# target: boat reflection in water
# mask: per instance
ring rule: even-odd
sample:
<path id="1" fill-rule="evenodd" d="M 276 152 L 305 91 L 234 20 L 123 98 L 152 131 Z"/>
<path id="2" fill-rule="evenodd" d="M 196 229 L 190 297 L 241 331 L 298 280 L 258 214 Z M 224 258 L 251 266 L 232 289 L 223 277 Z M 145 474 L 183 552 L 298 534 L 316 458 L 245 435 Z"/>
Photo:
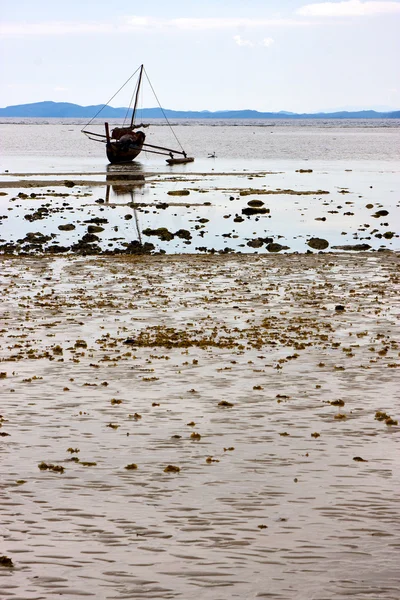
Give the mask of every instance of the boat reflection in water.
<path id="1" fill-rule="evenodd" d="M 110 205 L 110 193 L 117 197 L 128 196 L 129 200 L 126 205 L 130 207 L 132 211 L 132 217 L 135 222 L 139 246 L 137 248 L 138 253 L 141 250 L 146 253 L 152 249 L 153 245 L 147 244 L 143 245 L 136 205 L 135 196 L 143 194 L 143 190 L 145 183 L 145 179 L 142 168 L 140 163 L 132 163 L 128 165 L 111 165 L 107 166 L 106 185 L 105 202 Z M 135 245 L 135 242 L 130 243 Z"/>

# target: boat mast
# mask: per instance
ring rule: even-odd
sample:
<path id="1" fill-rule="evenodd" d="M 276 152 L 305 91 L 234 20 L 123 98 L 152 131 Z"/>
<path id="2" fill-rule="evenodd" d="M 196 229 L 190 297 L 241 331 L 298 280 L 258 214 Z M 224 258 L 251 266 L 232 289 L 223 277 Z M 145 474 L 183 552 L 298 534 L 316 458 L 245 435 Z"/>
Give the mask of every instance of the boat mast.
<path id="1" fill-rule="evenodd" d="M 137 107 L 138 103 L 139 95 L 141 84 L 143 69 L 144 68 L 143 63 L 140 68 L 140 72 L 138 82 L 133 111 L 131 120 L 131 124 L 130 127 L 133 128 L 134 124 Z"/>

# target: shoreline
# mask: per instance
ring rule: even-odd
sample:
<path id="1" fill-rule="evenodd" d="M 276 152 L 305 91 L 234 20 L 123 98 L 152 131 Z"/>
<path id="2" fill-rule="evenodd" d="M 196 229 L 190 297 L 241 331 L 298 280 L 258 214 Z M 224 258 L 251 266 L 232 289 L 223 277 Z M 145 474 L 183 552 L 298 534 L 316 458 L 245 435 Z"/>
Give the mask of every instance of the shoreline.
<path id="1" fill-rule="evenodd" d="M 61 593 L 73 598 L 89 594 L 103 599 L 105 586 L 114 596 L 193 597 L 194 587 L 208 600 L 222 592 L 251 598 L 264 593 L 285 600 L 307 593 L 333 600 L 344 586 L 347 592 L 393 600 L 398 589 L 396 540 L 400 532 L 397 504 L 399 453 L 399 252 L 357 254 L 241 255 L 173 255 L 134 257 L 1 257 L 2 328 L 0 332 L 0 371 L 3 492 L 3 551 L 14 566 L 0 569 L 1 589 L 22 596 Z"/>

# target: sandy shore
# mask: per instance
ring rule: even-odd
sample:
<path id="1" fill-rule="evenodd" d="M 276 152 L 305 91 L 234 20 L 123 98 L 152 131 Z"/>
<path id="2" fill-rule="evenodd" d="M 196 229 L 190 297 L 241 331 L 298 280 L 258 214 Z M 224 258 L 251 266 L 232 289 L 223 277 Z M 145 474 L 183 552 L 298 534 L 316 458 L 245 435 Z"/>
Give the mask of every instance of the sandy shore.
<path id="1" fill-rule="evenodd" d="M 2 542 L 0 554 L 12 559 L 14 567 L 0 566 L 1 598 L 34 600 L 60 596 L 72 599 L 174 598 L 191 599 L 266 598 L 284 600 L 334 599 L 352 596 L 362 599 L 397 600 L 400 581 L 398 570 L 400 441 L 399 412 L 399 254 L 388 252 L 356 254 L 99 257 L 1 257 L 1 401 Z"/>

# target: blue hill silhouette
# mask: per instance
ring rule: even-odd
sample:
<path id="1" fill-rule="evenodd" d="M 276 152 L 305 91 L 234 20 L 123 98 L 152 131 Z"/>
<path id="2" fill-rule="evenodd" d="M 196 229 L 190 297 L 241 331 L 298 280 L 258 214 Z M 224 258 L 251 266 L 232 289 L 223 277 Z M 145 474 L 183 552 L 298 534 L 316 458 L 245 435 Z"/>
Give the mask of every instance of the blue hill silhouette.
<path id="1" fill-rule="evenodd" d="M 177 119 L 322 119 L 371 119 L 375 118 L 384 119 L 400 119 L 400 111 L 382 112 L 371 110 L 353 111 L 343 111 L 327 113 L 322 112 L 316 113 L 295 113 L 283 111 L 277 112 L 261 112 L 254 110 L 195 111 L 179 111 L 164 109 L 164 113 L 168 118 Z M 130 109 L 123 107 L 115 108 L 101 105 L 83 106 L 71 103 L 47 101 L 17 105 L 0 108 L 0 117 L 31 118 L 91 118 L 101 110 L 99 117 L 104 119 L 117 118 L 123 118 L 131 114 Z M 139 111 L 140 119 L 156 119 L 163 118 L 163 111 L 159 108 L 146 108 Z"/>

